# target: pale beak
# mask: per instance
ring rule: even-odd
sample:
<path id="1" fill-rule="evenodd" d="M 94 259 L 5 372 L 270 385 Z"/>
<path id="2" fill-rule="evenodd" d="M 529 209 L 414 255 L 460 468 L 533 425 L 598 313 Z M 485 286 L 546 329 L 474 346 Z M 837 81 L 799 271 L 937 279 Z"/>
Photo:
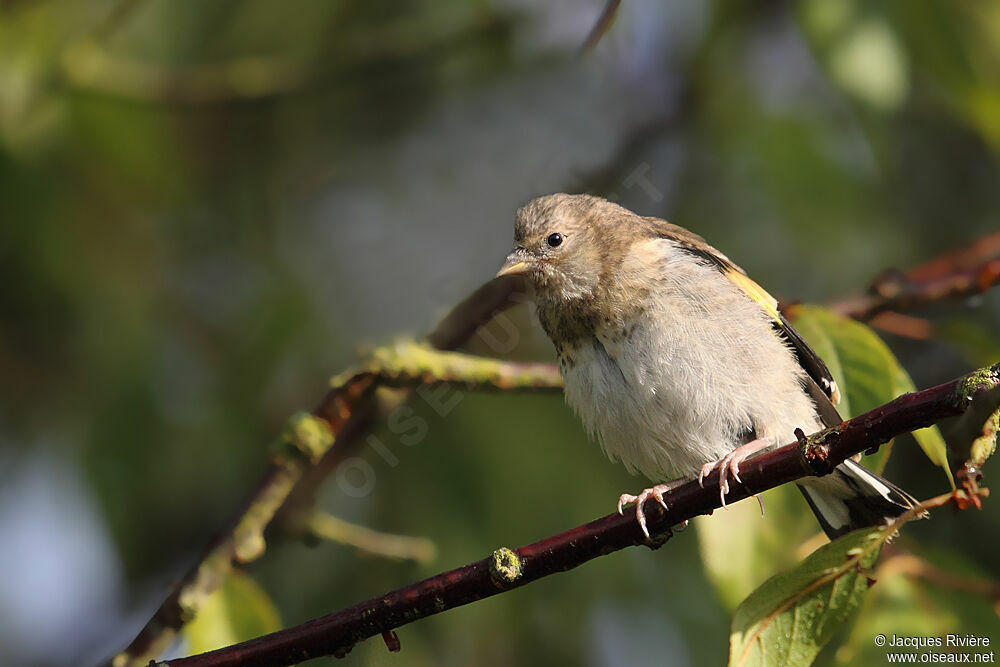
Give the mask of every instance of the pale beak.
<path id="1" fill-rule="evenodd" d="M 516 249 L 507 256 L 503 265 L 496 275 L 497 278 L 504 276 L 515 275 L 525 275 L 531 270 L 531 263 L 525 259 L 523 250 Z"/>

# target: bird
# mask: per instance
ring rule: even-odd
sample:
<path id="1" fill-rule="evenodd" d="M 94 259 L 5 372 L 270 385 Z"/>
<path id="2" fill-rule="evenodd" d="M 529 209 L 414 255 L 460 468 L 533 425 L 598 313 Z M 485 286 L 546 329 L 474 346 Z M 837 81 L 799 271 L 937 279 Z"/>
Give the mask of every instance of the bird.
<path id="1" fill-rule="evenodd" d="M 637 494 L 621 493 L 617 506 L 619 514 L 632 503 L 640 529 L 650 539 L 643 505 L 652 498 L 666 508 L 670 491 L 686 481 L 718 475 L 722 505 L 746 458 L 795 440 L 796 428 L 810 434 L 840 423 L 839 389 L 826 365 L 779 311 L 777 301 L 721 252 L 692 231 L 658 218 L 642 216 L 606 199 L 592 195 L 558 193 L 535 198 L 516 212 L 513 247 L 496 276 L 520 275 L 532 285 L 537 319 L 554 345 L 566 399 L 606 455 L 656 483 Z M 830 540 L 858 528 L 883 525 L 911 509 L 917 501 L 902 489 L 849 458 L 824 477 L 805 477 L 796 483 Z"/>

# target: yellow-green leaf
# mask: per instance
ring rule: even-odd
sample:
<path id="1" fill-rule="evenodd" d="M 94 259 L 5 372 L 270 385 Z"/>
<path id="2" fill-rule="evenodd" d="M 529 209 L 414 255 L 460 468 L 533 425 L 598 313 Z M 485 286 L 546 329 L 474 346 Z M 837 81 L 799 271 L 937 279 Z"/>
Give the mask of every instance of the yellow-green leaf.
<path id="1" fill-rule="evenodd" d="M 809 665 L 835 632 L 858 607 L 871 583 L 866 571 L 874 564 L 885 538 L 885 529 L 867 528 L 850 533 L 818 549 L 792 570 L 772 577 L 745 599 L 735 611 L 731 629 L 729 665 L 760 667 Z"/>
<path id="2" fill-rule="evenodd" d="M 184 626 L 182 633 L 189 645 L 189 651 L 194 654 L 213 650 L 275 631 L 282 627 L 277 609 L 267 594 L 254 580 L 244 573 L 234 570 L 229 574 L 224 583 L 205 600 L 194 619 Z"/>

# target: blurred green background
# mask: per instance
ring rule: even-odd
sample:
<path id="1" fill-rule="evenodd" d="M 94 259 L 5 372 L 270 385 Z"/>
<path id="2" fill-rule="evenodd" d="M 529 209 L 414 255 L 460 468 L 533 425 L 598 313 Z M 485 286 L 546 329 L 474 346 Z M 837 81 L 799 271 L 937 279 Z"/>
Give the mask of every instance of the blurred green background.
<path id="1" fill-rule="evenodd" d="M 352 363 L 357 345 L 430 330 L 438 316 L 495 272 L 510 246 L 514 210 L 533 196 L 556 191 L 591 191 L 698 231 L 782 299 L 824 302 L 861 293 L 882 268 L 909 266 L 997 229 L 1000 211 L 1000 3 L 965 1 L 626 2 L 593 53 L 577 55 L 604 4 L 599 1 L 362 2 L 226 0 L 3 0 L 0 4 L 0 613 L 0 664 L 90 664 L 125 646 L 215 530 L 251 490 L 288 415 L 319 401 L 328 376 Z M 362 557 L 344 546 L 276 540 L 250 572 L 271 596 L 287 626 L 609 512 L 620 493 L 645 485 L 605 459 L 558 396 L 467 395 L 446 418 L 415 402 L 430 429 L 415 447 L 384 429 L 376 432 L 398 461 L 391 466 L 370 447 L 361 448 L 376 474 L 372 493 L 355 499 L 330 482 L 320 495 L 323 509 L 376 529 L 430 537 L 439 547 L 435 563 L 416 565 Z M 374 639 L 354 649 L 345 664 L 453 665 L 589 664 L 721 665 L 727 655 L 729 611 L 704 574 L 693 530 L 656 552 L 634 548 L 525 588 L 405 627 L 397 656 Z M 994 293 L 926 310 L 938 333 L 930 342 L 884 336 L 921 387 L 1000 359 L 1000 298 Z M 936 517 L 907 531 L 919 544 L 948 550 L 1000 578 L 1000 510 L 990 501 L 982 513 Z M 946 490 L 943 478 L 914 446 L 899 443 L 887 472 L 921 498 Z M 521 331 L 516 358 L 551 359 L 550 345 L 522 312 L 514 314 Z"/>

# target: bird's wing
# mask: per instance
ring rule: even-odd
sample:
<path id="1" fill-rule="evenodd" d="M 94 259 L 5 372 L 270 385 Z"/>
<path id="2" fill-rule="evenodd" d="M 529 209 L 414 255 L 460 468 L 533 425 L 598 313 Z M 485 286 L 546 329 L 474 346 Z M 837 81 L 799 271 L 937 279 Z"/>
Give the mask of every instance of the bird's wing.
<path id="1" fill-rule="evenodd" d="M 647 218 L 653 225 L 657 235 L 672 240 L 680 247 L 715 267 L 744 293 L 762 307 L 772 319 L 776 333 L 790 343 L 800 364 L 807 373 L 808 379 L 805 388 L 815 404 L 825 426 L 839 424 L 842 420 L 834 405 L 840 402 L 840 392 L 826 364 L 795 330 L 779 310 L 777 300 L 754 281 L 738 266 L 696 234 L 685 229 L 661 220 Z"/>

